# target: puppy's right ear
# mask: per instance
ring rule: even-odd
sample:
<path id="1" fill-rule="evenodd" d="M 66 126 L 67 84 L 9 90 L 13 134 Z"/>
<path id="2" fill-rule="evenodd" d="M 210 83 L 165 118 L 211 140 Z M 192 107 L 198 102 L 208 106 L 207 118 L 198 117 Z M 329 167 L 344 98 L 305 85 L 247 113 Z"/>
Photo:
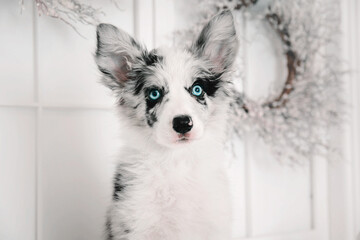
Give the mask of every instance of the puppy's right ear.
<path id="1" fill-rule="evenodd" d="M 208 60 L 212 66 L 212 71 L 219 73 L 227 71 L 232 65 L 236 57 L 238 48 L 238 41 L 237 39 L 233 16 L 230 10 L 225 10 L 215 16 L 205 25 L 198 38 L 194 43 L 191 49 L 192 52 L 199 57 Z"/>
<path id="2" fill-rule="evenodd" d="M 141 55 L 142 48 L 130 35 L 112 25 L 108 24 L 99 24 L 97 27 L 97 46 L 95 59 L 99 69 L 104 75 L 103 80 L 104 84 L 113 90 L 123 86 L 128 80 L 128 74 L 131 69 L 136 57 Z"/>

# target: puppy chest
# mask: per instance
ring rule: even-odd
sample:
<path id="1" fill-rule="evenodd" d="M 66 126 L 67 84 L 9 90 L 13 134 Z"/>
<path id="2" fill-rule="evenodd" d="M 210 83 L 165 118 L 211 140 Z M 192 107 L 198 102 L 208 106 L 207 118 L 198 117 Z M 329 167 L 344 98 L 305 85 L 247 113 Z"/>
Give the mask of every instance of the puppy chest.
<path id="1" fill-rule="evenodd" d="M 210 172 L 207 173 L 195 171 L 165 171 L 148 177 L 148 180 L 141 185 L 138 190 L 143 193 L 142 197 L 135 201 L 141 206 L 145 206 L 144 211 L 152 214 L 160 222 L 167 222 L 171 224 L 184 227 L 188 224 L 192 224 L 196 223 L 201 224 L 215 218 L 217 219 L 223 215 L 225 219 L 228 214 L 229 203 L 227 197 L 227 185 L 221 174 Z"/>

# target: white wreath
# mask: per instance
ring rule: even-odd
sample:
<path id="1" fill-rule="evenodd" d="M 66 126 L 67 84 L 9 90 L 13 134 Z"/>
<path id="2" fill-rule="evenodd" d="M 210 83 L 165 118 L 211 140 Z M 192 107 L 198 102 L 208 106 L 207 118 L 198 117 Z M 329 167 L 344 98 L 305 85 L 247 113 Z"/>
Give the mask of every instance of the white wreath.
<path id="1" fill-rule="evenodd" d="M 200 19 L 195 25 L 188 29 L 176 32 L 176 38 L 186 42 L 196 36 L 204 24 L 215 14 L 225 9 L 233 10 L 235 15 L 240 11 L 245 17 L 262 19 L 265 24 L 269 24 L 279 37 L 282 43 L 284 56 L 287 60 L 288 75 L 283 89 L 272 91 L 268 98 L 261 102 L 251 100 L 243 93 L 235 92 L 231 106 L 232 112 L 232 129 L 240 136 L 249 131 L 256 132 L 271 148 L 279 160 L 289 160 L 293 163 L 313 159 L 314 156 L 325 155 L 329 157 L 330 153 L 337 153 L 337 149 L 330 145 L 328 128 L 341 125 L 344 113 L 344 105 L 340 95 L 342 87 L 341 73 L 338 67 L 339 63 L 337 56 L 326 52 L 335 42 L 335 35 L 339 33 L 339 17 L 335 14 L 338 6 L 334 1 L 326 4 L 322 1 L 304 0 L 291 1 L 287 0 L 262 1 L 252 0 L 201 0 L 198 7 Z M 241 81 L 241 74 L 234 74 L 235 81 Z M 260 8 L 256 6 L 260 3 L 267 6 Z M 335 158 L 338 154 L 331 154 Z"/>

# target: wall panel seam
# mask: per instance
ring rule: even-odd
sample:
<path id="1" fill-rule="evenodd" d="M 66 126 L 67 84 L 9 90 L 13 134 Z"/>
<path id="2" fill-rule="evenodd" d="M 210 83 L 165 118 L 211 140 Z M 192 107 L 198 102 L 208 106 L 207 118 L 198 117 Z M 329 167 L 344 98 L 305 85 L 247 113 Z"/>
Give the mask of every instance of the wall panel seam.
<path id="1" fill-rule="evenodd" d="M 357 225 L 357 191 L 357 187 L 356 177 L 358 173 L 356 168 L 359 155 L 358 150 L 359 143 L 358 136 L 359 126 L 358 128 L 359 114 L 358 108 L 359 106 L 359 99 L 357 94 L 359 89 L 359 85 L 357 81 L 358 70 L 357 59 L 357 48 L 358 44 L 357 40 L 357 25 L 358 21 L 356 12 L 357 8 L 356 0 L 351 0 L 351 6 L 348 10 L 349 22 L 349 36 L 350 48 L 353 48 L 349 54 L 351 70 L 351 77 L 350 77 L 353 87 L 351 103 L 352 107 L 353 106 L 351 139 L 352 138 L 351 162 L 352 168 L 351 174 L 352 194 L 352 204 L 351 209 L 353 213 L 352 218 L 352 222 L 353 222 L 351 227 L 355 238 L 358 226 Z"/>
<path id="2" fill-rule="evenodd" d="M 360 100 L 358 94 L 355 94 L 354 107 L 355 111 L 355 119 L 356 127 L 353 132 L 354 136 L 354 142 L 353 146 L 354 150 L 353 184 L 354 194 L 354 227 L 355 235 L 360 235 L 359 231 L 360 231 L 360 199 L 360 161 L 359 156 L 360 158 L 359 147 L 360 144 L 359 139 L 359 127 L 360 113 L 359 108 Z M 356 92 L 359 93 L 360 91 L 360 86 L 358 82 L 359 78 L 360 56 L 360 52 L 359 43 L 360 39 L 359 36 L 360 32 L 358 27 L 360 23 L 360 19 L 358 15 L 360 8 L 359 1 L 353 0 L 354 8 L 353 7 L 354 20 L 355 22 L 353 26 L 353 31 L 354 35 L 353 39 L 354 45 L 354 62 L 353 66 L 355 67 L 355 72 L 353 77 L 353 81 L 356 85 Z"/>
<path id="3" fill-rule="evenodd" d="M 38 176 L 39 149 L 39 130 L 40 126 L 39 121 L 40 114 L 39 109 L 39 93 L 38 70 L 38 55 L 37 49 L 38 51 L 37 44 L 37 20 L 35 0 L 32 3 L 32 8 L 33 12 L 32 16 L 33 44 L 33 83 L 34 97 L 33 101 L 34 103 L 32 107 L 36 108 L 36 115 L 35 138 L 35 164 L 34 168 L 35 176 L 34 182 L 35 180 L 35 206 L 34 210 L 35 212 L 34 227 L 35 237 L 34 235 L 35 240 L 39 240 L 39 233 L 38 231 L 39 227 L 38 216 L 39 218 L 38 212 L 39 208 L 38 204 L 39 198 L 38 193 L 39 189 Z"/>
<path id="4" fill-rule="evenodd" d="M 153 34 L 152 38 L 153 44 L 154 49 L 157 45 L 157 38 L 156 40 L 157 33 L 157 29 L 156 22 L 157 24 L 156 17 L 156 0 L 151 0 L 152 2 L 152 20 Z"/>

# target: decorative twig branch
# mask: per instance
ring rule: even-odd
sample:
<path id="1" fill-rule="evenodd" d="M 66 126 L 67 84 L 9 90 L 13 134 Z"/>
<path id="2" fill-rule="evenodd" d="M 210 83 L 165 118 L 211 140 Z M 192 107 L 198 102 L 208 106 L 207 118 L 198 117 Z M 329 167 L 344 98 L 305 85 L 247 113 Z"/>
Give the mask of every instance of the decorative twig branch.
<path id="1" fill-rule="evenodd" d="M 88 25 L 95 25 L 99 23 L 99 16 L 105 14 L 99 9 L 97 9 L 87 4 L 81 3 L 77 0 L 60 0 L 62 1 L 54 0 L 34 0 L 36 7 L 39 16 L 43 15 L 48 16 L 52 18 L 58 19 L 63 22 L 69 26 L 81 36 L 83 37 L 76 26 L 77 23 Z M 24 8 L 24 0 L 20 0 L 21 10 Z M 113 4 L 117 4 L 116 0 L 112 0 Z"/>
<path id="2" fill-rule="evenodd" d="M 284 24 L 282 18 L 278 14 L 271 11 L 271 7 L 268 7 L 269 13 L 266 14 L 265 19 L 270 25 L 276 33 L 277 33 L 286 49 L 286 54 L 287 66 L 288 74 L 283 88 L 278 96 L 272 100 L 263 104 L 263 106 L 266 106 L 270 108 L 276 108 L 283 107 L 286 103 L 289 95 L 294 89 L 293 84 L 296 78 L 296 67 L 299 67 L 301 63 L 297 56 L 297 53 L 291 48 L 292 46 L 291 42 L 288 28 L 288 24 Z M 238 0 L 233 9 L 238 11 L 243 9 L 248 8 L 256 4 L 259 0 Z M 245 112 L 249 114 L 249 108 L 244 101 L 244 103 L 242 107 Z M 225 4 L 222 9 L 228 8 Z"/>
<path id="3" fill-rule="evenodd" d="M 288 24 L 284 24 L 282 18 L 275 13 L 268 13 L 265 18 L 277 33 L 286 49 L 286 54 L 285 52 L 287 62 L 287 66 L 288 74 L 286 78 L 286 81 L 280 95 L 270 102 L 263 104 L 271 108 L 277 108 L 282 107 L 287 103 L 289 94 L 295 89 L 293 85 L 296 78 L 297 73 L 296 69 L 300 66 L 301 62 L 298 58 L 298 54 L 292 48 L 288 27 Z M 271 11 L 271 7 L 269 7 L 269 11 Z M 280 26 L 283 24 L 282 29 Z"/>
<path id="4" fill-rule="evenodd" d="M 234 10 L 241 10 L 243 8 L 249 7 L 257 3 L 259 1 L 257 0 L 241 0 L 235 5 Z"/>

